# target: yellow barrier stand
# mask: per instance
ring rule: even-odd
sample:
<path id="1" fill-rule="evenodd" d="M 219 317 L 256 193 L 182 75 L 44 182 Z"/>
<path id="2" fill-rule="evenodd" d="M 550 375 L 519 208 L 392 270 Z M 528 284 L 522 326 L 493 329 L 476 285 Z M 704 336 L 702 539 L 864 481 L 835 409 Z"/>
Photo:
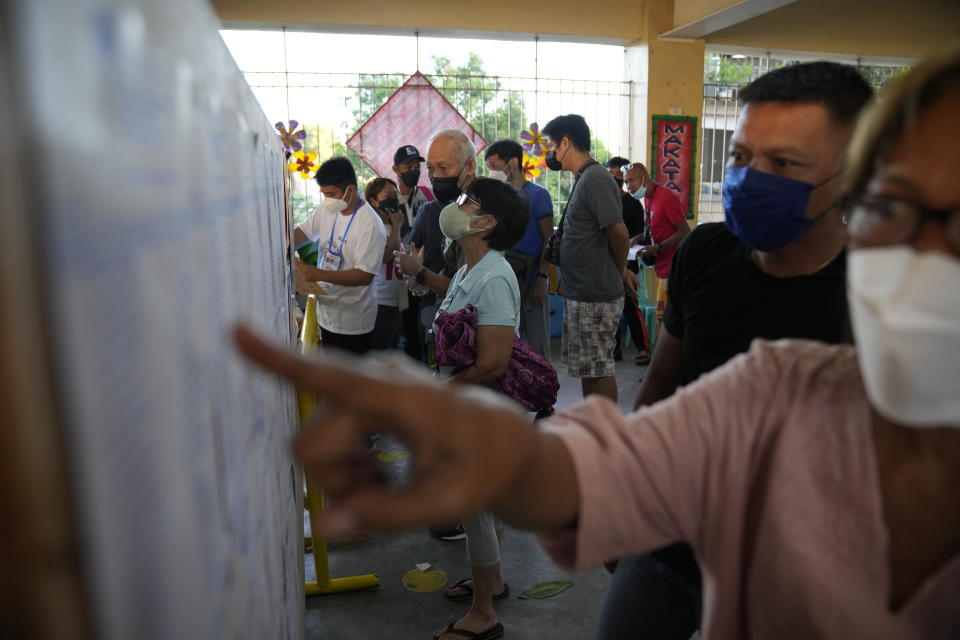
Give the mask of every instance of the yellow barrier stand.
<path id="1" fill-rule="evenodd" d="M 309 596 L 351 591 L 376 587 L 380 584 L 379 575 L 373 574 L 330 579 L 326 540 L 316 532 L 320 530 L 317 523 L 319 516 L 324 511 L 324 498 L 322 492 L 311 485 L 308 479 L 306 499 L 310 519 L 316 582 L 305 582 L 305 594 Z M 318 325 L 316 311 L 316 300 L 314 294 L 308 297 L 300 338 L 301 354 L 308 354 L 318 349 Z M 314 394 L 300 390 L 298 394 L 299 412 L 302 423 L 318 404 Z"/>

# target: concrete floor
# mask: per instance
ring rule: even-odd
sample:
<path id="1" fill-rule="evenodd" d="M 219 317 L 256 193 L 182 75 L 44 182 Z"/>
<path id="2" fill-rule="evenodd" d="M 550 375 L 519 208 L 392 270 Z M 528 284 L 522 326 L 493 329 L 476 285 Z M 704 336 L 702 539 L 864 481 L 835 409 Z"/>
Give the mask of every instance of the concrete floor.
<path id="1" fill-rule="evenodd" d="M 435 630 L 460 617 L 468 607 L 468 603 L 446 601 L 441 590 L 428 593 L 417 593 L 407 590 L 402 583 L 401 577 L 417 563 L 426 562 L 445 571 L 450 584 L 469 575 L 464 542 L 443 542 L 431 538 L 425 530 L 390 536 L 374 535 L 364 542 L 333 546 L 328 553 L 332 577 L 372 573 L 380 575 L 381 585 L 376 590 L 306 598 L 306 638 L 327 640 L 366 639 L 429 639 Z M 511 589 L 511 598 L 497 603 L 498 615 L 505 628 L 505 637 L 514 640 L 593 640 L 609 576 L 603 568 L 595 568 L 582 574 L 571 574 L 557 567 L 538 546 L 532 534 L 507 528 L 502 547 L 502 568 L 504 577 Z M 635 349 L 631 346 L 624 349 L 624 360 L 616 364 L 621 408 L 629 410 L 645 368 L 634 366 Z M 579 380 L 568 376 L 559 361 L 559 340 L 554 340 L 554 357 L 561 383 L 557 407 L 564 407 L 582 400 Z M 515 596 L 540 582 L 572 579 L 574 586 L 555 597 L 542 600 L 521 600 Z M 308 553 L 306 572 L 308 581 L 314 578 L 313 557 Z M 395 463 L 392 474 L 403 475 L 405 462 Z M 396 445 L 383 439 L 377 448 L 388 450 Z"/>

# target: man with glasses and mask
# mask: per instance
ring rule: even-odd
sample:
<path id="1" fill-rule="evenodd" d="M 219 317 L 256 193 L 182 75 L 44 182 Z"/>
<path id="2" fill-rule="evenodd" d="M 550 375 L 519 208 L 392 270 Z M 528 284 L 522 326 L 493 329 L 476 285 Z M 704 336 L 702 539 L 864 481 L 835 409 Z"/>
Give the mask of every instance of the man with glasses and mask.
<path id="1" fill-rule="evenodd" d="M 652 405 L 748 349 L 753 339 L 807 338 L 829 343 L 846 342 L 845 237 L 841 209 L 841 164 L 860 112 L 870 99 L 873 91 L 854 67 L 828 62 L 790 65 L 765 74 L 740 91 L 741 112 L 731 142 L 723 186 L 725 223 L 702 224 L 686 238 L 673 257 L 666 313 L 648 372 L 638 392 L 635 406 Z M 601 618 L 599 640 L 627 637 L 662 638 L 689 637 L 699 625 L 701 610 L 701 583 L 698 565 L 689 546 L 677 544 L 655 552 L 622 558 L 617 565 Z"/>
<path id="2" fill-rule="evenodd" d="M 321 164 L 315 177 L 323 197 L 322 202 L 308 219 L 296 227 L 294 234 L 296 247 L 317 239 L 320 244 L 317 268 L 296 259 L 294 266 L 297 290 L 303 293 L 324 293 L 317 296 L 318 321 L 324 345 L 359 354 L 367 352 L 376 321 L 377 305 L 371 284 L 380 267 L 386 242 L 386 234 L 377 213 L 360 198 L 355 171 L 348 158 L 334 157 Z"/>
<path id="3" fill-rule="evenodd" d="M 583 397 L 597 393 L 617 401 L 614 355 L 616 331 L 622 311 L 625 288 L 634 291 L 638 280 L 626 267 L 630 236 L 622 220 L 621 190 L 608 171 L 590 156 L 590 130 L 582 115 L 570 114 L 553 118 L 542 130 L 548 141 L 547 167 L 555 171 L 571 171 L 576 177 L 561 221 L 560 262 L 565 299 L 561 354 L 571 376 L 580 377 Z"/>

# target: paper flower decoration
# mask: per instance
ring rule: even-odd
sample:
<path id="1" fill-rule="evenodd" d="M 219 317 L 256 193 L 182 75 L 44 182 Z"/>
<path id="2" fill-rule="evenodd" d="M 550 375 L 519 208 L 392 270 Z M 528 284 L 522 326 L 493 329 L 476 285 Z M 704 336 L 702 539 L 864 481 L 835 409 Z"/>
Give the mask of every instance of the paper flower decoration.
<path id="1" fill-rule="evenodd" d="M 529 128 L 521 132 L 520 136 L 523 141 L 523 150 L 533 156 L 540 157 L 545 156 L 547 152 L 547 143 L 546 138 L 539 130 L 538 124 L 535 122 L 530 124 Z"/>
<path id="2" fill-rule="evenodd" d="M 544 160 L 538 156 L 532 156 L 525 152 L 522 159 L 523 163 L 523 168 L 526 179 L 531 180 L 540 176 L 541 172 L 541 168 L 545 166 Z"/>
<path id="3" fill-rule="evenodd" d="M 274 127 L 279 131 L 279 136 L 283 145 L 287 151 L 292 152 L 298 151 L 302 149 L 301 140 L 305 140 L 307 134 L 305 130 L 296 131 L 300 124 L 294 120 L 290 120 L 287 127 L 285 129 L 283 122 L 277 122 Z"/>
<path id="4" fill-rule="evenodd" d="M 296 151 L 293 155 L 294 161 L 289 163 L 289 168 L 291 172 L 298 172 L 303 179 L 309 179 L 315 174 L 319 166 L 317 159 L 317 154 L 313 152 Z"/>

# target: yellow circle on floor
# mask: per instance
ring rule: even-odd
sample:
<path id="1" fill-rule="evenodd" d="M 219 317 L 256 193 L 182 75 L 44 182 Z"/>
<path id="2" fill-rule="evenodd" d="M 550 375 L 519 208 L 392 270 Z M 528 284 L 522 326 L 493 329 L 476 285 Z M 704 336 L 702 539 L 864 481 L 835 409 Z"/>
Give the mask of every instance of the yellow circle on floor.
<path id="1" fill-rule="evenodd" d="M 380 453 L 378 456 L 379 460 L 386 462 L 397 462 L 405 460 L 410 457 L 408 452 L 400 449 L 393 449 Z"/>
<path id="2" fill-rule="evenodd" d="M 414 568 L 405 573 L 402 579 L 404 586 L 411 591 L 421 593 L 433 592 L 445 586 L 447 582 L 447 575 L 445 571 L 432 567 L 426 571 Z"/>

